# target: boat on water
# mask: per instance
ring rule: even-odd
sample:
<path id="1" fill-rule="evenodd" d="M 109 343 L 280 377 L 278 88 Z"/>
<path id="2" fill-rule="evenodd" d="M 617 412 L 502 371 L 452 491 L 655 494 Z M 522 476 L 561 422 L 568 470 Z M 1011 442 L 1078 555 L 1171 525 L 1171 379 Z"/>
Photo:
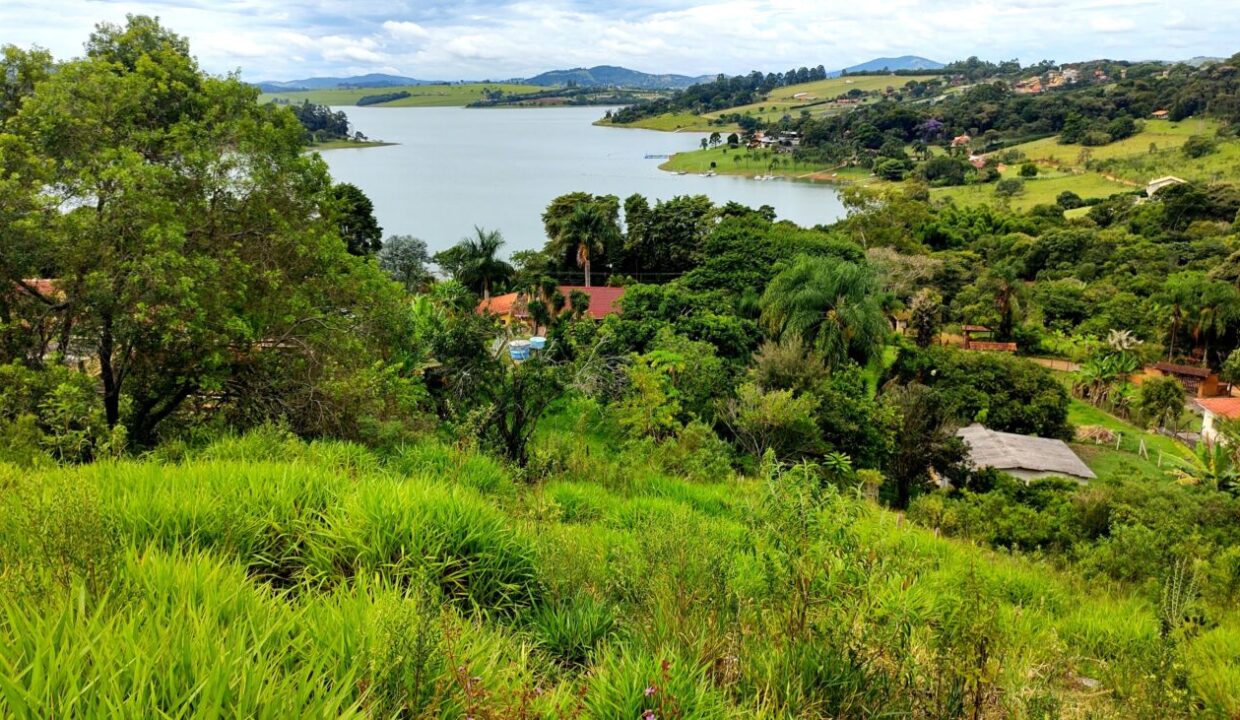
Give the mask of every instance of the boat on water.
<path id="1" fill-rule="evenodd" d="M 676 175 L 683 176 L 688 174 L 687 171 L 680 171 L 676 172 Z"/>

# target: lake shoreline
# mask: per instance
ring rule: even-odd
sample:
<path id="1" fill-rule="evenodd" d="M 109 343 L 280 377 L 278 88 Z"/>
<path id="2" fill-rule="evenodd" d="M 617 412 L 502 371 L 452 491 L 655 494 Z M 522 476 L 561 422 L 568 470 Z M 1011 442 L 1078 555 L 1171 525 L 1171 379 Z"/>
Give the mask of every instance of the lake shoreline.
<path id="1" fill-rule="evenodd" d="M 682 196 L 705 195 L 718 205 L 736 202 L 750 207 L 773 206 L 780 217 L 807 227 L 831 222 L 847 214 L 837 190 L 827 183 L 806 181 L 778 183 L 754 182 L 745 177 L 676 176 L 658 168 L 668 157 L 696 148 L 703 136 L 697 133 L 613 132 L 592 124 L 604 109 L 580 106 L 542 109 L 534 113 L 525 108 L 486 108 L 492 112 L 476 112 L 463 108 L 349 108 L 350 121 L 365 132 L 393 144 L 360 152 L 322 152 L 335 181 L 356 184 L 372 200 L 383 235 L 412 235 L 426 241 L 432 252 L 445 249 L 474 232 L 474 226 L 503 232 L 507 252 L 543 248 L 546 233 L 540 215 L 557 196 L 578 191 L 624 198 L 639 193 L 652 204 Z M 820 169 L 804 165 L 803 172 Z M 759 170 L 756 161 L 748 170 Z"/>

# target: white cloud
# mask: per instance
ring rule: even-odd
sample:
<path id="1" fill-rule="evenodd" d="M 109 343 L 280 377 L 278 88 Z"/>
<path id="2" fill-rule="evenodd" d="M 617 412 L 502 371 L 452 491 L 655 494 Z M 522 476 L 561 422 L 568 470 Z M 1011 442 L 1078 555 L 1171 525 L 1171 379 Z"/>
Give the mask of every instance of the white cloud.
<path id="1" fill-rule="evenodd" d="M 865 2 L 839 0 L 336 0 L 0 0 L 0 43 L 42 44 L 62 57 L 80 54 L 81 45 L 97 21 L 123 22 L 126 13 L 158 14 L 169 27 L 188 36 L 204 67 L 218 73 L 241 66 L 247 79 L 275 79 L 384 70 L 429 79 L 509 77 L 574 65 L 619 64 L 646 71 L 697 74 L 778 71 L 803 65 L 839 68 L 877 56 L 916 54 L 944 61 L 976 54 L 989 59 L 1082 60 L 1103 54 L 1118 58 L 1179 58 L 1190 55 L 1229 55 L 1240 49 L 1240 14 L 1234 12 L 1234 0 L 1193 0 L 1191 11 L 1182 0 L 889 0 Z"/>

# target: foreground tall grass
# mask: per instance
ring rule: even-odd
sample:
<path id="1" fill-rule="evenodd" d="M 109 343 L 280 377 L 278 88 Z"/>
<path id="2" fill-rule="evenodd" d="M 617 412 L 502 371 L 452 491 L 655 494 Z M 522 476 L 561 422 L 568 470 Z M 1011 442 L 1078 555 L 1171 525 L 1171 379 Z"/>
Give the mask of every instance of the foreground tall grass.
<path id="1" fill-rule="evenodd" d="M 795 468 L 753 479 L 722 476 L 692 482 L 666 476 L 647 461 L 604 454 L 571 433 L 544 437 L 535 465 L 543 470 L 520 483 L 486 456 L 429 443 L 381 457 L 346 443 L 305 444 L 267 431 L 219 442 L 203 450 L 129 462 L 32 473 L 0 467 L 0 717 L 174 717 L 643 718 L 985 718 L 1236 717 L 1240 710 L 1240 624 L 1234 615 L 1201 618 L 1188 611 L 1193 588 L 1171 582 L 1161 602 L 1087 586 L 1049 569 L 934 537 Z"/>

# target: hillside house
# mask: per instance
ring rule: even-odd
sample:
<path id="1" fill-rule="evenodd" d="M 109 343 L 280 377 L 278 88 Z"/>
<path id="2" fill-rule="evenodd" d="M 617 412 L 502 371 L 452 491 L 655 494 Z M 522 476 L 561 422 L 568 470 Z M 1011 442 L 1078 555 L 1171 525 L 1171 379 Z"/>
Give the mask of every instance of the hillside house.
<path id="1" fill-rule="evenodd" d="M 591 286 L 593 287 L 563 285 L 556 289 L 565 298 L 566 308 L 571 294 L 577 290 L 589 296 L 589 305 L 587 313 L 593 320 L 601 320 L 607 316 L 620 313 L 620 302 L 626 290 L 622 287 Z M 494 296 L 480 302 L 476 309 L 477 314 L 490 314 L 498 316 L 508 323 L 515 322 L 525 322 L 529 320 L 528 303 L 530 298 L 523 291 Z"/>
<path id="2" fill-rule="evenodd" d="M 968 147 L 972 141 L 972 137 L 966 133 L 953 138 L 951 142 L 951 147 L 954 148 Z"/>
<path id="3" fill-rule="evenodd" d="M 1189 397 L 1196 398 L 1210 398 L 1218 396 L 1220 392 L 1219 387 L 1220 383 L 1219 376 L 1208 368 L 1164 362 L 1160 362 L 1146 369 L 1146 375 L 1156 377 L 1173 377 L 1180 381 Z"/>
<path id="4" fill-rule="evenodd" d="M 1202 440 L 1208 443 L 1212 443 L 1223 440 L 1217 426 L 1219 419 L 1234 420 L 1240 419 L 1240 398 L 1234 397 L 1221 397 L 1217 398 L 1198 399 L 1194 402 L 1201 411 L 1203 417 L 1201 435 Z"/>
<path id="5" fill-rule="evenodd" d="M 1155 119 L 1163 120 L 1168 119 L 1169 115 L 1169 111 L 1165 109 L 1159 109 L 1152 112 L 1151 117 Z"/>
<path id="6" fill-rule="evenodd" d="M 1180 184 L 1186 184 L 1187 181 L 1174 176 L 1167 176 L 1151 180 L 1147 185 L 1145 190 L 1147 197 L 1152 197 L 1159 191 L 1168 186 Z"/>
<path id="7" fill-rule="evenodd" d="M 969 164 L 978 169 L 983 169 L 986 164 L 986 157 L 979 155 L 970 155 L 968 159 Z"/>
<path id="8" fill-rule="evenodd" d="M 963 440 L 968 449 L 968 463 L 976 469 L 991 468 L 1004 472 L 1026 482 L 1052 477 L 1066 477 L 1082 482 L 1094 479 L 1095 475 L 1085 463 L 1062 440 L 994 431 L 975 423 L 959 430 L 956 435 Z"/>

